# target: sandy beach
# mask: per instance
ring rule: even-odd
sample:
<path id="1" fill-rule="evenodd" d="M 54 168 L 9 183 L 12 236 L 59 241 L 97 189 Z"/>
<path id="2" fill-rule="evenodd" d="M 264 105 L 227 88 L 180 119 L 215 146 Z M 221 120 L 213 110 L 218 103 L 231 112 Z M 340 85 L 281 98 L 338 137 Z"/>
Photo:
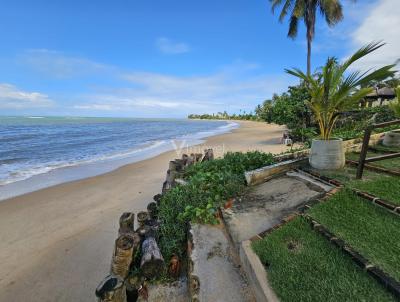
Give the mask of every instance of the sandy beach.
<path id="1" fill-rule="evenodd" d="M 150 159 L 127 165 L 109 173 L 44 189 L 0 202 L 0 301 L 95 301 L 94 290 L 98 284 L 108 273 L 113 247 L 113 243 L 116 238 L 119 217 L 123 211 L 137 212 L 144 209 L 154 195 L 160 192 L 165 176 L 169 161 L 179 156 L 176 151 L 170 151 Z M 234 151 L 261 150 L 274 153 L 282 152 L 286 147 L 278 143 L 284 127 L 254 122 L 240 122 L 241 127 L 229 133 L 208 138 L 203 145 L 196 146 L 191 149 L 200 152 L 206 147 L 213 148 L 217 156 L 221 156 L 223 152 Z"/>

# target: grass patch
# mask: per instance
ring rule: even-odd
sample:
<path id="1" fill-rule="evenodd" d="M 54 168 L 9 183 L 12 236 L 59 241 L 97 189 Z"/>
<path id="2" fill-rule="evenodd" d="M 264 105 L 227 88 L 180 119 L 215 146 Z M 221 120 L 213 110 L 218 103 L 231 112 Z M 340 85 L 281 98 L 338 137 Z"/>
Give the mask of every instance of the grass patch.
<path id="1" fill-rule="evenodd" d="M 400 156 L 399 158 L 389 159 L 387 159 L 370 163 L 368 164 L 372 165 L 385 168 L 391 170 L 399 171 L 400 169 Z M 348 153 L 347 155 L 346 153 L 346 158 L 351 160 L 358 161 L 360 156 L 360 154 L 354 153 Z M 368 152 L 367 154 L 367 158 L 383 155 L 384 155 L 384 153 L 380 153 Z"/>
<path id="2" fill-rule="evenodd" d="M 396 205 L 400 205 L 400 177 L 385 174 L 381 174 L 365 169 L 363 175 L 363 179 L 359 180 L 355 179 L 356 172 L 356 168 L 348 166 L 345 166 L 343 169 L 334 171 L 317 171 L 326 176 L 339 180 L 349 187 L 361 190 L 377 196 L 383 199 L 385 199 Z"/>
<path id="3" fill-rule="evenodd" d="M 353 263 L 351 259 L 319 234 L 317 234 L 301 216 L 270 234 L 262 240 L 254 242 L 252 247 L 268 270 L 268 277 L 271 284 L 281 301 L 395 301 L 394 297 L 366 273 Z"/>
<path id="4" fill-rule="evenodd" d="M 310 215 L 325 226 L 337 236 L 349 243 L 350 245 L 373 263 L 381 268 L 386 272 L 396 279 L 400 281 L 400 240 L 400 220 L 398 216 L 390 213 L 386 210 L 361 199 L 348 189 L 344 189 L 330 198 L 327 202 L 321 203 L 308 210 Z"/>

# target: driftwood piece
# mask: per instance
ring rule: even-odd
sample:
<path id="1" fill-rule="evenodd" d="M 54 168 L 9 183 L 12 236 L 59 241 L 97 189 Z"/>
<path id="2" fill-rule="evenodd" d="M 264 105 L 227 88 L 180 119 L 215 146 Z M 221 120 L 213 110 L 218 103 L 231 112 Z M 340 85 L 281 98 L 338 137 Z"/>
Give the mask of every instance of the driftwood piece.
<path id="1" fill-rule="evenodd" d="M 119 276 L 109 275 L 100 283 L 96 289 L 95 293 L 97 298 L 99 302 L 126 302 L 126 291 L 124 283 L 124 279 Z"/>
<path id="2" fill-rule="evenodd" d="M 124 212 L 121 216 L 119 220 L 119 226 L 120 224 L 119 231 L 119 235 L 130 233 L 134 232 L 134 221 L 135 217 L 134 213 L 130 212 Z"/>
<path id="3" fill-rule="evenodd" d="M 164 260 L 156 241 L 154 237 L 147 237 L 142 244 L 142 251 L 141 266 L 140 264 L 142 274 L 147 278 L 153 278 L 159 276 L 163 272 L 164 266 Z"/>
<path id="4" fill-rule="evenodd" d="M 133 256 L 137 249 L 140 243 L 140 239 L 137 234 L 133 233 L 131 234 L 124 234 L 118 237 L 118 238 L 115 242 L 115 246 L 113 255 L 112 260 L 111 269 L 111 273 L 122 278 L 126 278 L 128 274 L 133 258 Z"/>

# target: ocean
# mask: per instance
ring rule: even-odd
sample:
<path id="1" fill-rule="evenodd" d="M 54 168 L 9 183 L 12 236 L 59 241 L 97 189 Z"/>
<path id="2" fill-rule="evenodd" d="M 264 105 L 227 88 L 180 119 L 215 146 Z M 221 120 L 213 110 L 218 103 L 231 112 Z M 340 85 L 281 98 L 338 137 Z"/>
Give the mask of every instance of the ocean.
<path id="1" fill-rule="evenodd" d="M 150 119 L 114 118 L 58 117 L 0 117 L 0 200 L 64 182 L 96 175 L 111 171 L 123 165 L 154 156 L 177 147 L 188 146 L 200 143 L 206 137 L 230 131 L 238 126 L 236 123 L 221 121 L 204 121 L 180 119 Z"/>

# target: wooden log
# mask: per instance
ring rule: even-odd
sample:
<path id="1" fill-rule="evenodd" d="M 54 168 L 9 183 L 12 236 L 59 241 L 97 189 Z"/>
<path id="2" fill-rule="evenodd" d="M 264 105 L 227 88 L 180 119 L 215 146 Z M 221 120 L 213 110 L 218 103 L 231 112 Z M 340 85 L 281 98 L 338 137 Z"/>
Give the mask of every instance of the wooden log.
<path id="1" fill-rule="evenodd" d="M 162 189 L 162 194 L 164 194 L 172 187 L 171 184 L 169 184 L 166 180 L 163 184 Z"/>
<path id="2" fill-rule="evenodd" d="M 177 171 L 169 170 L 167 172 L 166 182 L 172 186 L 173 186 L 175 178 L 177 177 L 178 173 Z"/>
<path id="3" fill-rule="evenodd" d="M 167 170 L 172 171 L 177 171 L 177 163 L 174 161 L 170 161 L 169 164 L 169 169 Z"/>
<path id="4" fill-rule="evenodd" d="M 184 160 L 182 159 L 175 159 L 176 169 L 177 172 L 182 172 L 184 169 Z"/>
<path id="5" fill-rule="evenodd" d="M 150 279 L 159 276 L 163 272 L 164 268 L 164 260 L 156 241 L 154 237 L 147 237 L 142 244 L 142 252 L 141 265 L 140 265 L 143 276 Z"/>
<path id="6" fill-rule="evenodd" d="M 161 201 L 162 195 L 163 194 L 157 194 L 153 196 L 153 200 L 155 201 L 158 206 L 159 206 Z"/>
<path id="7" fill-rule="evenodd" d="M 158 208 L 156 203 L 154 202 L 150 202 L 147 207 L 147 211 L 149 215 L 149 218 L 152 219 L 157 219 L 158 215 Z"/>
<path id="8" fill-rule="evenodd" d="M 203 158 L 202 161 L 203 162 L 211 160 L 215 159 L 214 158 L 213 149 L 205 149 L 204 152 L 205 153 Z"/>
<path id="9" fill-rule="evenodd" d="M 186 165 L 186 166 L 190 166 L 194 164 L 195 160 L 195 158 L 194 154 L 192 154 L 187 158 Z"/>
<path id="10" fill-rule="evenodd" d="M 109 275 L 100 283 L 96 289 L 95 293 L 97 298 L 99 302 L 126 302 L 126 289 L 124 283 L 124 279 L 119 276 Z"/>
<path id="11" fill-rule="evenodd" d="M 149 218 L 149 216 L 148 212 L 142 211 L 137 214 L 137 219 L 139 226 L 143 226 L 145 224 L 146 220 L 150 219 Z"/>
<path id="12" fill-rule="evenodd" d="M 115 243 L 114 253 L 113 254 L 111 268 L 111 273 L 114 275 L 119 276 L 123 279 L 127 277 L 133 258 L 134 252 L 138 248 L 138 244 L 137 239 L 132 235 L 124 234 L 119 236 Z M 140 238 L 139 243 L 140 245 Z"/>
<path id="13" fill-rule="evenodd" d="M 125 234 L 126 233 L 130 233 L 134 232 L 134 221 L 135 217 L 134 213 L 130 212 L 124 212 L 121 216 L 119 220 L 119 226 L 120 224 L 119 231 L 119 235 Z"/>
<path id="14" fill-rule="evenodd" d="M 182 158 L 183 166 L 186 166 L 187 164 L 188 155 L 186 154 L 182 154 Z"/>
<path id="15" fill-rule="evenodd" d="M 203 155 L 202 153 L 199 153 L 195 154 L 195 162 L 201 162 Z"/>

